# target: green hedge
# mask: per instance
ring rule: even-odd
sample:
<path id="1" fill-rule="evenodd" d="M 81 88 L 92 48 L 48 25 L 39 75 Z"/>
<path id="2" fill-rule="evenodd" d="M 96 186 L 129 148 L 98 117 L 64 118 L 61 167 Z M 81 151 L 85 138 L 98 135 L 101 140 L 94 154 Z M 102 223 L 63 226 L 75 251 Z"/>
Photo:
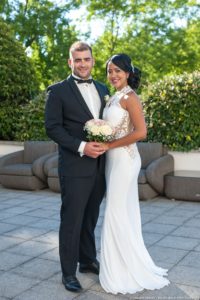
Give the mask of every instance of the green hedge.
<path id="1" fill-rule="evenodd" d="M 20 108 L 20 114 L 18 122 L 16 123 L 16 127 L 15 140 L 21 141 L 30 140 L 48 140 L 48 138 L 45 131 L 44 119 L 45 99 L 45 95 L 42 93 L 27 104 L 25 106 L 21 105 Z"/>
<path id="2" fill-rule="evenodd" d="M 5 102 L 0 104 L 0 139 L 5 140 L 15 140 L 19 141 L 32 140 L 49 140 L 45 132 L 44 121 L 45 96 L 43 93 L 38 96 L 26 104 L 25 105 L 13 106 Z"/>
<path id="3" fill-rule="evenodd" d="M 153 142 L 161 142 L 166 145 L 172 150 L 183 151 L 187 151 L 200 148 L 200 72 L 196 71 L 191 74 L 184 73 L 183 75 L 166 77 L 153 85 L 149 86 L 145 96 L 146 100 L 144 104 L 146 115 L 146 119 L 148 127 L 148 141 Z"/>
<path id="4" fill-rule="evenodd" d="M 39 86 L 33 66 L 29 58 L 26 56 L 25 51 L 21 44 L 16 40 L 12 31 L 8 25 L 0 18 L 0 88 L 0 102 L 8 101 L 13 104 L 14 103 L 24 103 L 38 93 L 39 89 Z"/>
<path id="5" fill-rule="evenodd" d="M 167 77 L 160 81 L 148 87 L 145 94 L 145 100 L 144 105 L 148 130 L 148 142 L 161 142 L 172 150 L 176 150 L 187 151 L 200 148 L 200 118 L 199 114 L 200 110 L 200 72 L 195 72 L 191 74 L 184 74 L 180 76 L 175 76 Z M 17 105 L 10 105 L 8 101 L 0 102 L 0 139 L 7 140 L 17 140 L 21 141 L 28 140 L 48 140 L 44 127 L 44 115 L 45 97 L 44 92 L 33 100 L 25 104 Z"/>
<path id="6" fill-rule="evenodd" d="M 3 101 L 5 102 L 0 102 L 0 140 L 15 140 L 16 130 L 16 125 L 19 121 L 20 113 L 20 109 L 19 107 L 15 105 L 11 105 L 8 101 Z"/>

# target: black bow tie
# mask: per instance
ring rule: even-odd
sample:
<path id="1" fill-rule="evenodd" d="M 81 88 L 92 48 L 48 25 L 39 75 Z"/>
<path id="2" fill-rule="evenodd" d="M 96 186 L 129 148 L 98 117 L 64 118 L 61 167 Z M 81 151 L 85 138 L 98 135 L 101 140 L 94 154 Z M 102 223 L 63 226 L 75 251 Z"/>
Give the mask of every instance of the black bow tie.
<path id="1" fill-rule="evenodd" d="M 92 79 L 88 79 L 86 80 L 80 79 L 73 77 L 72 78 L 76 81 L 77 81 L 78 84 L 86 83 L 90 84 L 94 81 Z"/>

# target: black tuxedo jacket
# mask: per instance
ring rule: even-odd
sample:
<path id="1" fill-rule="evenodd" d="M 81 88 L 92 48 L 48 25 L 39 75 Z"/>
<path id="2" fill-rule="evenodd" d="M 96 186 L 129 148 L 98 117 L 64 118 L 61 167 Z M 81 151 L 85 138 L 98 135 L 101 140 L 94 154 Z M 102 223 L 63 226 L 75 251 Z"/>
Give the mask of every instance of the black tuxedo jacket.
<path id="1" fill-rule="evenodd" d="M 95 173 L 97 166 L 99 167 L 101 172 L 104 173 L 105 159 L 104 155 L 97 159 L 91 158 L 85 155 L 81 157 L 78 151 L 81 141 L 86 141 L 86 133 L 83 129 L 85 124 L 88 120 L 93 119 L 93 117 L 71 75 L 65 80 L 48 87 L 47 92 L 47 99 L 45 111 L 45 124 L 47 135 L 59 145 L 59 174 L 62 176 L 70 176 L 74 177 L 79 176 L 91 176 Z M 101 101 L 100 118 L 102 117 L 103 109 L 105 105 L 104 96 L 110 94 L 106 86 L 96 81 L 93 81 L 99 94 Z"/>

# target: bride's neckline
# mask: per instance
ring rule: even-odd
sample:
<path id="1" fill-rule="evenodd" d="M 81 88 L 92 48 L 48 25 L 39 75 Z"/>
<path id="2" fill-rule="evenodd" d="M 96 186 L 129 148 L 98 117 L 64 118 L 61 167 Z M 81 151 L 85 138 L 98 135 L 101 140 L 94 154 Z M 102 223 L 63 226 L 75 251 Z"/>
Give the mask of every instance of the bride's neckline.
<path id="1" fill-rule="evenodd" d="M 111 96 L 107 104 L 107 106 L 109 106 L 115 103 L 118 103 L 122 97 L 123 97 L 126 96 L 126 99 L 127 98 L 129 97 L 125 95 L 129 94 L 128 93 L 134 90 L 128 85 L 126 86 L 119 91 L 116 91 L 114 95 L 113 93 L 113 96 Z"/>
<path id="2" fill-rule="evenodd" d="M 114 94 L 119 96 L 120 94 L 120 96 L 124 94 L 124 95 L 130 92 L 131 91 L 132 91 L 131 87 L 128 85 L 126 86 L 120 90 L 115 92 L 116 93 Z"/>

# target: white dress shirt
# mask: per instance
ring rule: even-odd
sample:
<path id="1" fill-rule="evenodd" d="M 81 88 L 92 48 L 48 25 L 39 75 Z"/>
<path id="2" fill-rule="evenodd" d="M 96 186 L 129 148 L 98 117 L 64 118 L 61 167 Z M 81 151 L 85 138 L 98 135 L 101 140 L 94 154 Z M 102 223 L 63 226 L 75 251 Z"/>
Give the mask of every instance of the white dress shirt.
<path id="1" fill-rule="evenodd" d="M 99 117 L 100 110 L 101 106 L 101 101 L 98 93 L 94 84 L 95 83 L 78 83 L 76 80 L 75 82 L 89 109 L 95 119 L 98 119 Z M 85 141 L 82 141 L 78 149 L 78 151 L 82 157 L 83 153 L 84 155 L 84 150 L 86 143 Z M 82 78 L 80 78 L 73 74 L 72 74 L 74 78 L 80 79 Z"/>

